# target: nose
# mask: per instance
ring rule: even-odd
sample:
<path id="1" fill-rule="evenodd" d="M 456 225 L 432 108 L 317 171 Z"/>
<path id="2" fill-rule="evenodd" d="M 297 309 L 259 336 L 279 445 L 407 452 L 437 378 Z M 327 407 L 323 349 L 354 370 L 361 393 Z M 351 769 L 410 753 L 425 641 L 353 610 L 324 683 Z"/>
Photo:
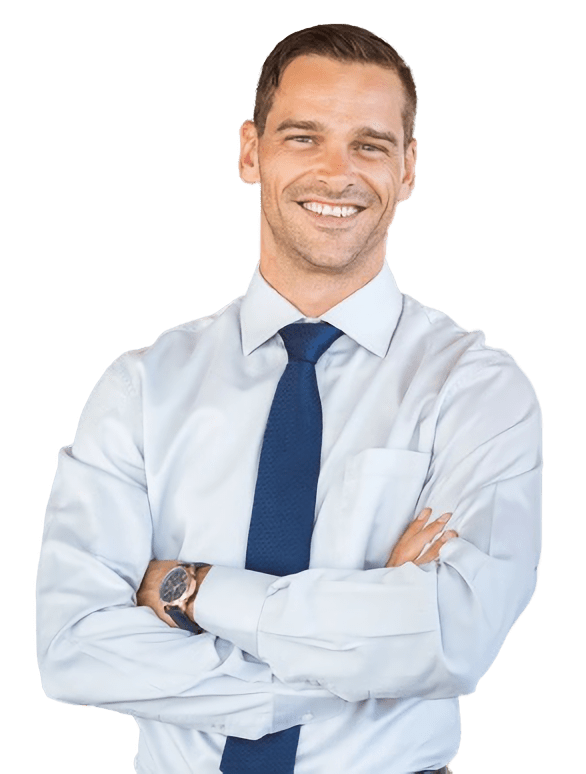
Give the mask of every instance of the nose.
<path id="1" fill-rule="evenodd" d="M 349 149 L 345 144 L 332 142 L 323 144 L 320 156 L 317 173 L 319 179 L 332 185 L 337 182 L 347 184 L 349 179 L 353 174 L 352 162 Z"/>

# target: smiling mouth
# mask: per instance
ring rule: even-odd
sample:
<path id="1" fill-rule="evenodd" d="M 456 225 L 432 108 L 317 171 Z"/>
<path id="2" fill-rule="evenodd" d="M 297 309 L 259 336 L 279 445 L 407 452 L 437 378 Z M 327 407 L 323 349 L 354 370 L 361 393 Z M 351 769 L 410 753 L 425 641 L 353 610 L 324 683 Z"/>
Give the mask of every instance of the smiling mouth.
<path id="1" fill-rule="evenodd" d="M 317 215 L 322 216 L 340 218 L 349 218 L 362 212 L 365 208 L 357 205 L 333 205 L 325 204 L 313 201 L 306 201 L 304 202 L 297 202 L 302 208 Z"/>

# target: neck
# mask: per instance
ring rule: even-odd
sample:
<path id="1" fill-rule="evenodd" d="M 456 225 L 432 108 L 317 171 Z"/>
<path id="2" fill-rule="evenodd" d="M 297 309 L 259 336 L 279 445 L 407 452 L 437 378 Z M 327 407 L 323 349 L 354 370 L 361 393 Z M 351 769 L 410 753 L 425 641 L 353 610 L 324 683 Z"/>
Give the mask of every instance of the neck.
<path id="1" fill-rule="evenodd" d="M 384 253 L 376 261 L 361 265 L 352 270 L 347 267 L 334 269 L 330 267 L 317 267 L 308 263 L 302 266 L 274 258 L 261 251 L 260 273 L 269 284 L 299 310 L 305 317 L 319 317 L 372 280 L 381 270 L 384 260 Z"/>

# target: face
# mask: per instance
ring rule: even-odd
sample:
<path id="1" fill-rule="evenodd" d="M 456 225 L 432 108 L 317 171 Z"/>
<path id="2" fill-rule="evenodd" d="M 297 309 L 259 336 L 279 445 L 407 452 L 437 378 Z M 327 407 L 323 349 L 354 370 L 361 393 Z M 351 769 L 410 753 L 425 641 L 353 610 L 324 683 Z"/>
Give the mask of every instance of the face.
<path id="1" fill-rule="evenodd" d="M 245 122 L 241 131 L 240 171 L 244 181 L 261 183 L 261 265 L 276 262 L 282 265 L 331 273 L 354 272 L 371 268 L 373 277 L 384 261 L 386 235 L 398 202 L 408 197 L 414 184 L 415 140 L 405 150 L 401 112 L 404 99 L 401 82 L 395 73 L 377 65 L 339 62 L 320 56 L 299 56 L 286 67 L 268 115 L 264 134 L 258 138 L 253 122 Z"/>

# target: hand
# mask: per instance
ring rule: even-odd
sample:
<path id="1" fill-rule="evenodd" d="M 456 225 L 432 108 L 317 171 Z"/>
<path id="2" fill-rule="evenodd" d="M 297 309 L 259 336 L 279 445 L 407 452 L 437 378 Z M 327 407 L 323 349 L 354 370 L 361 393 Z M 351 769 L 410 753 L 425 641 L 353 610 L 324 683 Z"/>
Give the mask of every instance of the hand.
<path id="1" fill-rule="evenodd" d="M 420 553 L 426 544 L 442 531 L 452 514 L 446 513 L 428 525 L 424 526 L 432 512 L 432 508 L 424 508 L 407 528 L 393 549 L 385 567 L 396 567 L 408 562 L 412 562 L 419 565 L 438 559 L 441 548 L 450 538 L 459 536 L 454 530 L 448 530 L 442 535 L 419 557 Z"/>
<path id="2" fill-rule="evenodd" d="M 164 611 L 164 604 L 160 599 L 159 589 L 162 581 L 165 576 L 170 570 L 179 565 L 178 560 L 152 560 L 149 564 L 146 572 L 137 593 L 137 606 L 148 606 L 152 608 L 159 618 L 170 626 L 177 628 L 175 623 Z"/>

